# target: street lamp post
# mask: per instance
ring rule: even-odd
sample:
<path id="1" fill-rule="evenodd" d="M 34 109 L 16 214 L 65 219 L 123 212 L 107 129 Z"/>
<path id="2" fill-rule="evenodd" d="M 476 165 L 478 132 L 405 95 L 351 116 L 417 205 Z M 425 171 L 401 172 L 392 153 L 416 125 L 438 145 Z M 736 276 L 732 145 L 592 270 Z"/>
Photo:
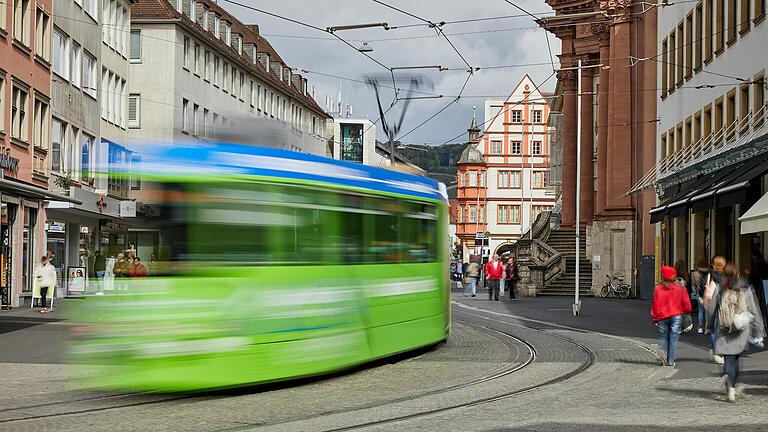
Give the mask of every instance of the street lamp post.
<path id="1" fill-rule="evenodd" d="M 581 303 L 579 295 L 580 281 L 580 192 L 581 179 L 580 177 L 581 171 L 581 140 L 582 118 L 581 105 L 582 107 L 582 69 L 587 68 L 604 67 L 600 64 L 587 66 L 582 67 L 582 60 L 579 59 L 576 66 L 577 74 L 577 106 L 576 157 L 576 182 L 575 223 L 576 227 L 575 234 L 576 259 L 575 264 L 575 286 L 573 312 L 573 316 L 579 316 L 581 309 Z M 567 68 L 560 70 L 574 69 L 572 68 Z"/>

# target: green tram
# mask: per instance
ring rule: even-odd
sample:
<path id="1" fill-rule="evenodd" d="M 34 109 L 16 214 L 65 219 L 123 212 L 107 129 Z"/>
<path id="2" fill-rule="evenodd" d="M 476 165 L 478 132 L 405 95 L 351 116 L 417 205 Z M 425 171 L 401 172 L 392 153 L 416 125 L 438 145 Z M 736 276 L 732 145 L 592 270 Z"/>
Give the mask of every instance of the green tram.
<path id="1" fill-rule="evenodd" d="M 113 289 L 84 300 L 73 319 L 80 324 L 69 347 L 74 360 L 111 367 L 89 375 L 84 384 L 108 388 L 177 392 L 248 385 L 328 373 L 443 341 L 450 332 L 447 229 L 448 213 L 445 186 L 427 178 L 310 155 L 245 145 L 211 143 L 169 148 L 155 146 L 143 151 L 139 171 L 142 181 L 142 202 L 149 203 L 153 215 L 142 222 L 159 232 L 156 259 L 148 279 L 114 279 Z"/>

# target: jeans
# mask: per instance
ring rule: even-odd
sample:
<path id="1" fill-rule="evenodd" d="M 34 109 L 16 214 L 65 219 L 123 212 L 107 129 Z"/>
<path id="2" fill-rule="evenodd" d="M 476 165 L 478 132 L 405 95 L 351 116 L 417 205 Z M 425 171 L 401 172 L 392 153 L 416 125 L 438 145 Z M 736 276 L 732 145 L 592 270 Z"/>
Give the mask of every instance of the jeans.
<path id="1" fill-rule="evenodd" d="M 478 277 L 471 277 L 471 276 L 467 278 L 469 282 L 468 287 L 471 296 L 475 296 L 476 295 L 477 287 Z"/>
<path id="2" fill-rule="evenodd" d="M 498 301 L 499 299 L 499 285 L 500 280 L 496 279 L 489 279 L 488 281 L 489 295 L 489 300 L 494 300 Z"/>
<path id="3" fill-rule="evenodd" d="M 703 329 L 705 325 L 706 321 L 706 311 L 704 307 L 703 301 L 700 296 L 698 299 L 698 327 L 699 329 Z"/>
<path id="4" fill-rule="evenodd" d="M 676 358 L 677 344 L 681 329 L 682 317 L 681 315 L 677 315 L 658 322 L 657 327 L 659 346 L 660 350 L 666 353 L 666 363 L 669 364 L 675 363 Z"/>
<path id="5" fill-rule="evenodd" d="M 734 355 L 724 355 L 724 361 L 723 374 L 728 377 L 728 383 L 731 387 L 735 387 L 738 379 L 739 371 L 739 360 L 740 354 Z"/>
<path id="6" fill-rule="evenodd" d="M 710 339 L 711 348 L 713 353 L 715 352 L 717 331 L 719 325 L 719 321 L 717 315 L 714 317 L 713 324 L 713 328 L 709 329 L 710 331 L 709 337 Z"/>
<path id="7" fill-rule="evenodd" d="M 504 290 L 505 286 L 505 281 L 506 280 L 503 279 L 499 280 L 499 295 L 503 297 Z"/>

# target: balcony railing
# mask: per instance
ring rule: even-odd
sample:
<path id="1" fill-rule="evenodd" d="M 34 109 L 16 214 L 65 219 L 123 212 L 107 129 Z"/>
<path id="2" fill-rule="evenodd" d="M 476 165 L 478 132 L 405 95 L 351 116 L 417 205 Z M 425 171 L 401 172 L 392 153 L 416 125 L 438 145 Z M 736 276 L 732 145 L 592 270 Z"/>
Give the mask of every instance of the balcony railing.
<path id="1" fill-rule="evenodd" d="M 753 139 L 766 133 L 765 120 L 767 112 L 765 104 L 758 111 L 749 113 L 741 119 L 736 119 L 725 127 L 707 135 L 691 145 L 686 146 L 660 160 L 657 165 L 657 174 L 656 178 L 660 179 L 686 168 L 706 159 L 745 144 Z"/>
<path id="2" fill-rule="evenodd" d="M 685 169 L 718 155 L 737 148 L 768 132 L 766 119 L 768 115 L 768 109 L 765 104 L 756 111 L 751 111 L 741 119 L 735 119 L 729 124 L 701 138 L 690 145 L 685 146 L 661 159 L 628 191 L 627 195 L 640 191 L 651 186 L 659 181 L 678 173 Z M 705 173 L 717 168 L 710 167 Z M 681 177 L 680 182 L 686 179 Z"/>

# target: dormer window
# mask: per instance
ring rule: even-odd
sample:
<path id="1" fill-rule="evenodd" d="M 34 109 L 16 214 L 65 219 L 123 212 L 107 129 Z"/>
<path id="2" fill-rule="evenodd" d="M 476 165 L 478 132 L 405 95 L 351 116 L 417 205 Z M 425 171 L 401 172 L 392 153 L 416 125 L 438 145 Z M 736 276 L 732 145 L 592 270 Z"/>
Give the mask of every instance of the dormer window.
<path id="1" fill-rule="evenodd" d="M 205 31 L 209 31 L 209 8 L 205 6 L 203 8 L 203 28 Z"/>
<path id="2" fill-rule="evenodd" d="M 197 4 L 196 0 L 190 0 L 190 9 L 189 14 L 190 18 L 194 23 L 196 20 L 196 10 Z"/>
<path id="3" fill-rule="evenodd" d="M 219 14 L 215 14 L 214 23 L 214 33 L 215 37 L 221 39 L 221 18 Z"/>
<path id="4" fill-rule="evenodd" d="M 183 0 L 176 0 L 176 8 L 178 12 L 183 13 Z"/>
<path id="5" fill-rule="evenodd" d="M 232 44 L 231 33 L 231 23 L 227 22 L 226 25 L 226 32 L 225 37 L 226 37 L 225 41 L 228 46 L 231 46 Z"/>

